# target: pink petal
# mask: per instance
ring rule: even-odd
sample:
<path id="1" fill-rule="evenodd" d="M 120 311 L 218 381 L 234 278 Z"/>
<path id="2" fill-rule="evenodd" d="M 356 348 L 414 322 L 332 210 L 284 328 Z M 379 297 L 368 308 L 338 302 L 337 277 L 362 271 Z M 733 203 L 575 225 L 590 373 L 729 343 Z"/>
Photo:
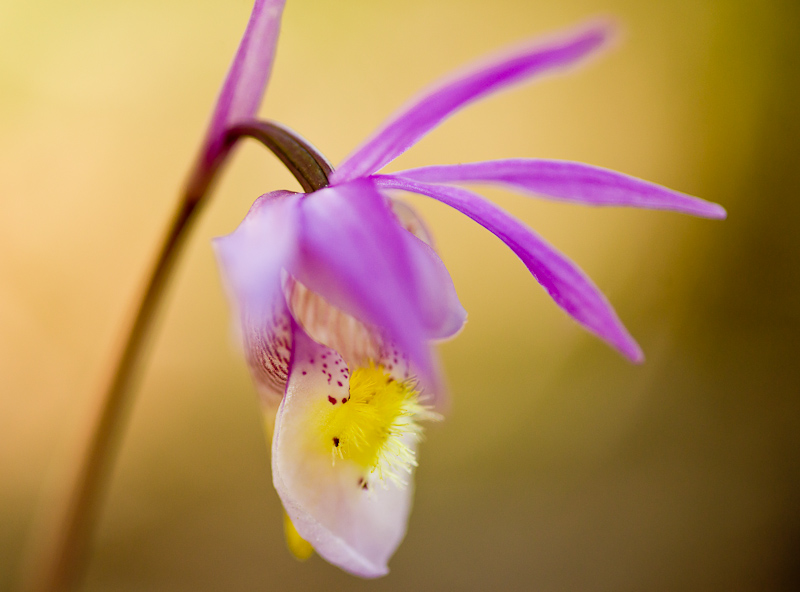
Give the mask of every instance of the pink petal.
<path id="1" fill-rule="evenodd" d="M 346 159 L 333 174 L 331 179 L 333 183 L 340 183 L 374 173 L 401 154 L 457 110 L 488 95 L 535 76 L 559 70 L 572 65 L 599 48 L 608 37 L 609 29 L 608 25 L 596 25 L 545 43 L 540 40 L 490 62 L 472 66 L 462 73 L 447 81 L 432 88 L 403 108 Z"/>
<path id="2" fill-rule="evenodd" d="M 220 92 L 211 120 L 204 144 L 203 162 L 210 163 L 220 152 L 227 129 L 236 124 L 255 116 L 262 100 L 271 71 L 285 0 L 255 0 L 248 24 Z"/>
<path id="3" fill-rule="evenodd" d="M 330 449 L 322 445 L 318 427 L 320 409 L 330 405 L 329 398 L 340 401 L 349 395 L 349 382 L 345 380 L 329 380 L 328 368 L 339 368 L 345 365 L 337 353 L 313 341 L 300 329 L 295 326 L 293 355 L 287 390 L 277 415 L 272 450 L 272 467 L 274 484 L 285 508 L 300 535 L 310 543 L 323 558 L 349 572 L 362 577 L 378 577 L 388 573 L 387 563 L 404 537 L 411 504 L 412 487 L 401 488 L 390 482 L 365 490 L 360 486 L 363 469 L 346 460 L 332 461 Z"/>
<path id="4" fill-rule="evenodd" d="M 282 279 L 282 270 L 291 266 L 296 257 L 299 231 L 298 217 L 299 195 L 286 191 L 278 191 L 263 195 L 255 201 L 245 218 L 236 230 L 228 235 L 215 239 L 213 243 L 225 283 L 234 306 L 241 313 L 245 313 L 253 319 L 261 315 L 271 315 L 276 307 L 283 308 Z"/>
<path id="5" fill-rule="evenodd" d="M 606 169 L 576 162 L 540 159 L 508 159 L 501 160 L 453 165 L 432 166 L 398 172 L 398 176 L 423 182 L 444 183 L 459 182 L 498 183 L 524 192 L 577 203 L 600 206 L 622 206 L 675 211 L 710 218 L 725 218 L 726 211 L 719 205 L 669 189 L 665 187 Z"/>
<path id="6" fill-rule="evenodd" d="M 411 206 L 397 199 L 390 199 L 390 205 L 400 224 L 411 235 L 405 237 L 412 258 L 414 268 L 418 275 L 416 286 L 422 289 L 417 295 L 424 317 L 429 337 L 433 339 L 447 339 L 458 333 L 466 321 L 466 312 L 459 300 L 449 273 L 436 252 L 432 235 L 423 221 Z"/>
<path id="7" fill-rule="evenodd" d="M 417 306 L 421 314 L 427 336 L 431 339 L 444 339 L 452 337 L 458 333 L 466 322 L 467 313 L 459 301 L 452 279 L 447 269 L 435 251 L 428 244 L 409 233 L 404 233 L 403 237 L 408 251 L 413 261 L 412 270 L 415 277 L 413 284 L 416 289 Z"/>
<path id="8" fill-rule="evenodd" d="M 261 402 L 264 406 L 266 414 L 273 417 L 284 394 L 288 377 L 291 353 L 291 317 L 284 302 L 278 301 L 269 315 L 251 315 L 246 309 L 241 313 L 241 337 L 244 347 L 244 353 Z"/>
<path id="9" fill-rule="evenodd" d="M 566 257 L 548 244 L 529 228 L 484 198 L 462 188 L 425 184 L 395 176 L 374 176 L 375 180 L 380 187 L 399 189 L 429 196 L 446 204 L 465 214 L 492 232 L 512 249 L 560 307 L 587 329 L 609 343 L 634 362 L 640 362 L 644 359 L 641 350 L 622 324 L 608 301 L 586 275 Z"/>
<path id="10" fill-rule="evenodd" d="M 424 291 L 417 283 L 429 280 L 430 273 L 417 270 L 407 236 L 388 206 L 386 198 L 378 192 L 373 183 L 367 180 L 358 180 L 353 182 L 320 190 L 306 196 L 300 203 L 302 232 L 300 258 L 291 272 L 301 283 L 336 307 L 364 323 L 380 328 L 394 342 L 412 358 L 422 372 L 430 374 L 433 370 L 429 349 L 425 310 L 417 295 Z"/>

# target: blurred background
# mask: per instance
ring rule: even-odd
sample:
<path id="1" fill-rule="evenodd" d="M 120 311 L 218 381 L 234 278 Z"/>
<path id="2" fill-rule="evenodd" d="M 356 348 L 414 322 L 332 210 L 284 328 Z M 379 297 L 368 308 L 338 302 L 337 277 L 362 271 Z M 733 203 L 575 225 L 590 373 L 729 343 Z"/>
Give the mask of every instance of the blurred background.
<path id="1" fill-rule="evenodd" d="M 487 188 L 483 193 L 524 220 L 576 261 L 601 286 L 647 354 L 646 365 L 635 367 L 568 320 L 499 240 L 459 214 L 419 197 L 410 199 L 428 221 L 471 318 L 462 335 L 440 347 L 454 403 L 447 421 L 427 430 L 408 535 L 382 580 L 361 582 L 315 557 L 301 565 L 284 548 L 280 504 L 274 491 L 258 402 L 235 342 L 209 239 L 232 231 L 261 192 L 298 186 L 270 154 L 250 142 L 238 152 L 194 233 L 172 284 L 130 417 L 95 541 L 84 590 L 510 590 L 797 590 L 800 586 L 800 268 L 800 35 L 800 5 L 794 0 L 405 0 L 288 0 L 275 68 L 261 113 L 301 132 L 336 164 L 398 106 L 438 77 L 489 51 L 602 14 L 616 16 L 624 31 L 618 47 L 575 73 L 542 81 L 484 101 L 455 116 L 387 169 L 505 157 L 549 157 L 582 161 L 632 174 L 725 205 L 730 219 L 720 223 L 669 213 L 586 208 L 534 200 Z M 0 589 L 11 589 L 44 487 L 58 479 L 82 426 L 113 343 L 175 202 L 251 8 L 250 0 L 3 0 L 0 4 L 0 319 Z"/>

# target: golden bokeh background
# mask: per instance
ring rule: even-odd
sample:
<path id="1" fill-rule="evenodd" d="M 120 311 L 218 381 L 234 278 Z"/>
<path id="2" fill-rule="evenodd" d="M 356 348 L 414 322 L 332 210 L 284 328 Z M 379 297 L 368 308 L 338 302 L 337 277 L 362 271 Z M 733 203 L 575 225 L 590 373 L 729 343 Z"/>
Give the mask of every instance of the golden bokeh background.
<path id="1" fill-rule="evenodd" d="M 261 114 L 295 128 L 337 163 L 406 98 L 443 74 L 489 51 L 599 15 L 614 15 L 624 29 L 618 47 L 579 71 L 528 85 L 485 101 L 455 116 L 387 169 L 515 156 L 563 158 L 609 167 L 721 203 L 730 211 L 725 223 L 667 213 L 588 208 L 537 201 L 488 188 L 484 193 L 531 225 L 581 265 L 609 297 L 649 358 L 642 367 L 633 366 L 568 320 L 500 241 L 461 215 L 422 198 L 411 198 L 432 227 L 471 320 L 460 337 L 440 347 L 454 399 L 448 421 L 427 431 L 408 536 L 381 581 L 359 581 L 318 559 L 299 564 L 286 552 L 256 397 L 234 339 L 209 240 L 232 230 L 261 192 L 297 186 L 272 156 L 250 143 L 238 152 L 195 232 L 172 284 L 123 440 L 86 576 L 85 591 L 416 590 L 793 590 L 800 586 L 800 245 L 800 5 L 794 0 L 405 0 L 288 0 L 274 73 Z M 0 589 L 11 589 L 44 487 L 57 479 L 84 420 L 112 344 L 169 216 L 252 5 L 249 0 L 3 0 L 0 4 L 0 548 Z"/>

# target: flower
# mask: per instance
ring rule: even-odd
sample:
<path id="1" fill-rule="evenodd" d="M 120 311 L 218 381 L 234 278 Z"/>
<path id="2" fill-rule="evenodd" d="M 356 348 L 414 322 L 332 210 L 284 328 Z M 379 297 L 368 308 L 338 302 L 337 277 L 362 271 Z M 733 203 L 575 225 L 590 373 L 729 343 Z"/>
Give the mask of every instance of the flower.
<path id="1" fill-rule="evenodd" d="M 597 23 L 547 41 L 530 43 L 459 74 L 426 92 L 402 109 L 328 175 L 329 185 L 308 193 L 277 191 L 260 196 L 236 231 L 215 241 L 216 252 L 239 320 L 248 361 L 265 407 L 272 438 L 272 477 L 287 514 L 287 538 L 298 556 L 306 553 L 306 541 L 325 559 L 358 576 L 375 577 L 388 573 L 387 563 L 404 536 L 411 502 L 411 481 L 422 422 L 437 419 L 444 394 L 431 344 L 456 334 L 467 319 L 445 267 L 436 254 L 424 225 L 412 210 L 388 194 L 393 189 L 430 196 L 469 216 L 507 244 L 567 314 L 636 363 L 642 360 L 642 352 L 598 289 L 576 266 L 525 225 L 480 196 L 453 183 L 497 183 L 526 193 L 592 205 L 621 205 L 678 211 L 718 219 L 726 215 L 720 206 L 624 175 L 580 163 L 535 159 L 515 159 L 420 168 L 384 175 L 377 172 L 461 107 L 513 84 L 572 66 L 602 47 L 609 35 L 609 26 Z"/>

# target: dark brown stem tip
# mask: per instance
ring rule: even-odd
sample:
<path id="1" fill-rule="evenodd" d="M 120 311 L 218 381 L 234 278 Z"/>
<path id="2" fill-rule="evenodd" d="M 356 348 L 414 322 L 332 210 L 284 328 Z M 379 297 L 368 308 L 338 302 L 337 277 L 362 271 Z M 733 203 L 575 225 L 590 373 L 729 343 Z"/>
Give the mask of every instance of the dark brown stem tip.
<path id="1" fill-rule="evenodd" d="M 273 152 L 293 174 L 306 192 L 312 192 L 327 186 L 329 182 L 329 176 L 333 170 L 329 162 L 314 147 L 295 132 L 281 125 L 268 121 L 252 120 L 237 125 L 231 128 L 226 135 L 226 141 L 231 144 L 243 137 L 250 137 L 257 140 Z"/>

